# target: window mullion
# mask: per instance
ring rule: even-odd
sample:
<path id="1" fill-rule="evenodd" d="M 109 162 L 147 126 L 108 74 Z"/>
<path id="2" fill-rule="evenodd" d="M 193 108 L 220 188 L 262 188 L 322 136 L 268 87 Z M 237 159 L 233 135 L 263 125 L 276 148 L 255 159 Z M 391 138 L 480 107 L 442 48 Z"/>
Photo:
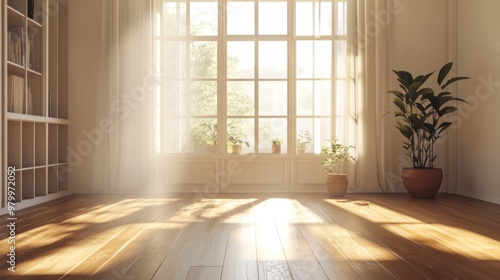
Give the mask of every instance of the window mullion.
<path id="1" fill-rule="evenodd" d="M 331 48 L 331 74 L 330 72 L 331 80 L 330 84 L 331 88 L 331 115 L 330 119 L 331 125 L 331 130 L 332 136 L 336 135 L 336 130 L 337 112 L 336 108 L 337 96 L 337 81 L 335 73 L 336 73 L 335 55 L 336 45 L 337 40 L 335 38 L 335 25 L 337 18 L 338 14 L 337 7 L 338 7 L 337 0 L 332 0 L 332 4 L 331 7 L 332 11 L 332 16 L 334 19 L 331 24 L 332 31 Z"/>
<path id="2" fill-rule="evenodd" d="M 295 16 L 295 1 L 289 0 L 288 3 L 288 72 L 288 82 L 287 80 L 288 93 L 287 97 L 288 103 L 288 141 L 288 145 L 287 149 L 288 153 L 295 153 L 296 149 L 296 122 L 297 124 L 296 117 L 297 119 L 296 110 L 296 51 L 295 28 L 296 23 Z"/>
<path id="3" fill-rule="evenodd" d="M 220 144 L 218 148 L 218 152 L 223 154 L 227 153 L 226 145 L 227 139 L 227 66 L 227 39 L 226 35 L 227 29 L 226 17 L 227 9 L 227 0 L 218 0 L 219 8 L 218 23 L 218 57 L 218 75 L 217 79 L 218 83 L 218 105 L 217 119 L 218 127 L 218 140 Z"/>

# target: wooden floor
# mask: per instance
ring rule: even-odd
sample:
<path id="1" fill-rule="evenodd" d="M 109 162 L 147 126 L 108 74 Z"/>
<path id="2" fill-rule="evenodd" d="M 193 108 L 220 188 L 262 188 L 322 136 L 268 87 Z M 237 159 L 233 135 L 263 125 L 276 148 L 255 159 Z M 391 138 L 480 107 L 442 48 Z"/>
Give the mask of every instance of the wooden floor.
<path id="1" fill-rule="evenodd" d="M 313 279 L 500 279 L 500 206 L 455 195 L 440 195 L 436 200 L 413 200 L 405 194 L 347 195 L 345 199 L 331 199 L 321 194 L 264 195 L 260 194 L 228 194 L 210 198 L 197 198 L 189 193 L 159 197 L 147 197 L 108 195 L 75 195 L 16 212 L 16 273 L 7 271 L 8 232 L 5 226 L 1 229 L 0 251 L 3 259 L 0 263 L 0 279 L 138 279 L 204 279 Z M 7 224 L 7 216 L 1 216 L 2 225 Z"/>

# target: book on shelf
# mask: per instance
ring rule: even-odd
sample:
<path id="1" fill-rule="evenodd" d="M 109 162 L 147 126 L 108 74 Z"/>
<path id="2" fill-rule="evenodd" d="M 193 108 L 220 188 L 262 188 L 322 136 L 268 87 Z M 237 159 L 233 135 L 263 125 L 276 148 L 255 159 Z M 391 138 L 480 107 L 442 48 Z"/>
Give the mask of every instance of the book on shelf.
<path id="1" fill-rule="evenodd" d="M 34 0 L 27 0 L 28 10 L 27 8 L 28 16 L 31 19 L 33 19 L 34 15 Z"/>
<path id="2" fill-rule="evenodd" d="M 28 86 L 28 95 L 27 93 L 28 101 L 28 113 L 29 115 L 33 115 L 34 114 L 33 107 L 33 98 L 31 90 L 31 86 Z"/>
<path id="3" fill-rule="evenodd" d="M 8 99 L 8 112 L 19 113 L 21 114 L 24 113 L 24 89 L 25 85 L 24 78 L 14 75 L 9 75 L 7 80 L 8 86 L 8 93 L 7 91 Z"/>
<path id="4" fill-rule="evenodd" d="M 24 66 L 25 56 L 25 35 L 23 27 L 9 27 L 7 36 L 8 50 L 8 61 L 19 65 Z"/>

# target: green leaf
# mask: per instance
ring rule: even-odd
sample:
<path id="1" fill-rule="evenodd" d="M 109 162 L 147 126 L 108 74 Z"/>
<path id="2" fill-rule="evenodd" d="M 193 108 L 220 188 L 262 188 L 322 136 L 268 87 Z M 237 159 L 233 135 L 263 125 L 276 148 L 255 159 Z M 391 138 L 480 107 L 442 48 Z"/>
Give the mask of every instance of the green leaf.
<path id="1" fill-rule="evenodd" d="M 471 79 L 468 77 L 455 77 L 449 80 L 442 86 L 441 85 L 441 89 L 443 89 L 447 87 L 449 85 L 455 82 L 462 80 Z"/>
<path id="2" fill-rule="evenodd" d="M 413 102 L 419 97 L 419 92 L 417 92 L 417 91 L 422 84 L 423 83 L 415 82 L 411 84 L 408 92 L 407 95 L 412 103 Z"/>
<path id="3" fill-rule="evenodd" d="M 400 109 L 402 113 L 405 113 L 406 111 L 405 105 L 404 105 L 403 101 L 397 98 L 396 97 L 393 101 L 394 104 Z"/>
<path id="4" fill-rule="evenodd" d="M 438 94 L 437 97 L 440 98 L 443 96 L 451 95 L 453 93 L 449 92 L 442 92 Z"/>
<path id="5" fill-rule="evenodd" d="M 424 107 L 421 103 L 417 103 L 416 106 L 422 113 L 423 114 L 425 114 L 426 110 Z"/>
<path id="6" fill-rule="evenodd" d="M 439 133 L 440 133 L 445 130 L 452 125 L 452 122 L 444 122 L 438 127 Z"/>
<path id="7" fill-rule="evenodd" d="M 444 96 L 436 98 L 437 107 L 436 110 L 440 110 L 438 109 L 440 108 L 445 104 L 450 101 L 454 99 L 454 97 L 450 96 L 446 95 L 448 96 Z"/>
<path id="8" fill-rule="evenodd" d="M 425 123 L 423 126 L 427 132 L 431 134 L 432 135 L 434 135 L 435 131 L 436 131 L 435 126 L 429 123 Z"/>
<path id="9" fill-rule="evenodd" d="M 413 83 L 414 80 L 412 75 L 409 72 L 405 71 L 394 71 L 393 69 L 393 71 L 399 78 L 400 79 L 405 80 L 408 85 Z"/>
<path id="10" fill-rule="evenodd" d="M 416 80 L 413 81 L 417 82 L 421 82 L 420 83 L 424 84 L 427 80 L 434 72 L 434 71 L 425 75 L 421 75 L 414 79 Z"/>
<path id="11" fill-rule="evenodd" d="M 440 69 L 437 82 L 438 82 L 439 85 L 441 85 L 443 81 L 448 74 L 452 68 L 453 64 L 453 62 L 450 62 L 446 64 Z"/>
<path id="12" fill-rule="evenodd" d="M 399 91 L 393 90 L 389 91 L 386 92 L 391 93 L 393 94 L 398 98 L 402 100 L 404 99 L 404 94 Z"/>
<path id="13" fill-rule="evenodd" d="M 400 122 L 397 122 L 397 127 L 400 131 L 403 136 L 408 139 L 410 139 L 411 138 L 413 133 L 412 132 L 411 128 L 409 126 L 401 124 Z"/>
<path id="14" fill-rule="evenodd" d="M 409 90 L 410 85 L 406 80 L 399 78 L 398 79 L 399 83 L 400 81 L 400 86 L 405 90 Z"/>
<path id="15" fill-rule="evenodd" d="M 423 88 L 418 91 L 420 93 L 418 94 L 427 95 L 434 95 L 434 90 L 430 88 Z"/>
<path id="16" fill-rule="evenodd" d="M 454 112 L 458 110 L 457 108 L 452 106 L 450 106 L 443 108 L 444 109 L 438 111 L 438 115 L 441 117 L 447 114 Z"/>

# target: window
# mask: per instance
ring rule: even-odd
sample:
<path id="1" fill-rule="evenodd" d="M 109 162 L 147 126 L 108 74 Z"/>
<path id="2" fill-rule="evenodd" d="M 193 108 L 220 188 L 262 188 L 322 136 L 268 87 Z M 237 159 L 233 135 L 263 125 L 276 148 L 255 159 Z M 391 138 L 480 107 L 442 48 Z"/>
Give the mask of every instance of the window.
<path id="1" fill-rule="evenodd" d="M 224 153 L 230 146 L 227 139 L 231 136 L 239 136 L 250 145 L 242 147 L 244 153 L 271 153 L 271 140 L 278 138 L 282 141 L 282 153 L 294 152 L 297 135 L 306 132 L 310 134 L 313 142 L 307 152 L 318 153 L 325 140 L 333 134 L 342 137 L 345 119 L 347 66 L 347 29 L 346 25 L 347 5 L 346 1 L 324 0 L 285 1 L 281 0 L 252 1 L 165 0 L 157 2 L 155 17 L 155 43 L 156 69 L 164 78 L 156 91 L 157 140 L 158 152 L 175 153 L 201 152 L 214 153 Z"/>

